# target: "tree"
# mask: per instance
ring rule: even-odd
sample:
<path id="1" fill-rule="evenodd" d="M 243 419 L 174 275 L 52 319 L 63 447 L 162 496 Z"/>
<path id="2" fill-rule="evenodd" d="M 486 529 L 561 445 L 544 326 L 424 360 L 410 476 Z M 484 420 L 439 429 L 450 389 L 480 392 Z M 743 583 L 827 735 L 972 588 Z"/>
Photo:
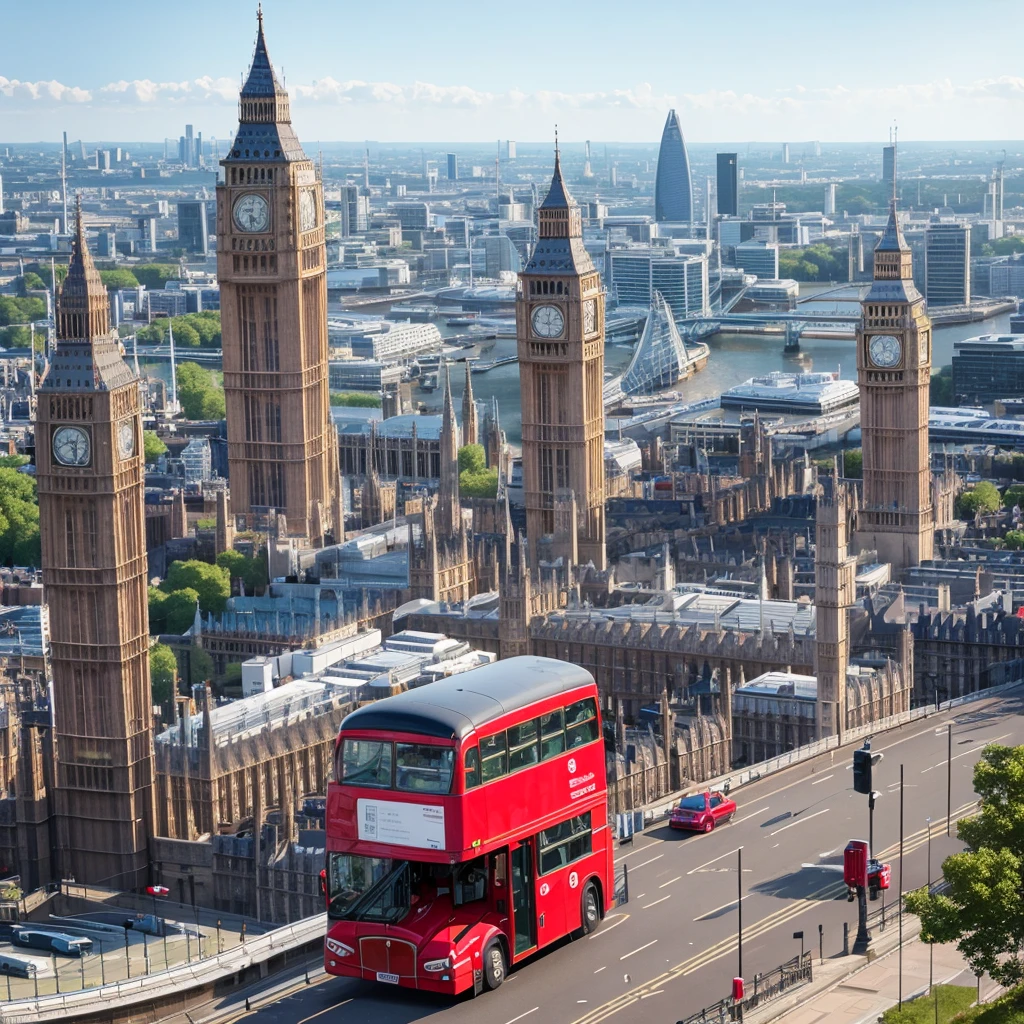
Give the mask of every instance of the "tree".
<path id="1" fill-rule="evenodd" d="M 481 444 L 469 444 L 460 448 L 458 452 L 458 465 L 460 473 L 468 471 L 477 472 L 485 469 L 486 465 L 485 450 Z"/>
<path id="2" fill-rule="evenodd" d="M 1020 550 L 1024 549 L 1024 531 L 1018 530 L 1009 530 L 1003 539 L 1007 550 Z"/>
<path id="3" fill-rule="evenodd" d="M 952 366 L 944 366 L 930 377 L 930 404 L 934 406 L 952 406 L 955 402 L 952 379 Z"/>
<path id="4" fill-rule="evenodd" d="M 230 579 L 227 569 L 194 559 L 185 561 L 176 561 L 171 564 L 167 577 L 161 585 L 161 590 L 168 594 L 181 590 L 188 589 L 195 590 L 201 611 L 218 614 L 223 610 L 227 599 L 230 595 Z"/>
<path id="5" fill-rule="evenodd" d="M 161 440 L 155 431 L 143 430 L 144 450 L 144 458 L 146 464 L 155 463 L 159 457 L 167 453 L 168 449 L 166 444 Z"/>
<path id="6" fill-rule="evenodd" d="M 192 588 L 184 588 L 169 593 L 163 603 L 162 609 L 165 614 L 165 632 L 169 634 L 183 635 L 193 624 L 199 596 L 196 590 Z"/>
<path id="7" fill-rule="evenodd" d="M 212 680 L 214 673 L 214 664 L 209 654 L 201 648 L 195 647 L 189 651 L 189 684 L 197 684 Z"/>
<path id="8" fill-rule="evenodd" d="M 988 514 L 995 512 L 1001 507 L 1001 497 L 997 488 L 988 481 L 979 481 L 973 489 L 960 495 L 956 504 L 956 515 L 961 518 L 973 518 L 977 513 Z"/>
<path id="9" fill-rule="evenodd" d="M 1016 504 L 1024 508 L 1024 485 L 1016 484 L 1008 487 L 1003 494 L 1002 503 L 1005 508 L 1012 509 Z"/>
<path id="10" fill-rule="evenodd" d="M 165 632 L 166 620 L 166 610 L 164 606 L 168 594 L 157 588 L 150 586 L 148 590 L 148 607 L 149 629 L 151 635 L 158 635 Z"/>
<path id="11" fill-rule="evenodd" d="M 921 938 L 927 942 L 955 943 L 975 974 L 986 973 L 1007 987 L 1024 981 L 1024 960 L 1020 957 L 1024 940 L 1024 746 L 1010 747 L 993 744 L 986 747 L 974 769 L 974 789 L 980 798 L 981 810 L 977 816 L 957 822 L 957 835 L 968 847 L 967 851 L 950 856 L 943 862 L 942 873 L 948 885 L 948 893 L 930 896 L 925 889 L 907 894 L 908 909 L 920 917 L 922 924 Z"/>
<path id="12" fill-rule="evenodd" d="M 44 319 L 47 313 L 46 304 L 42 299 L 34 297 L 18 298 L 6 296 L 0 296 L 0 327 L 5 327 L 12 324 L 23 324 Z"/>
<path id="13" fill-rule="evenodd" d="M 152 290 L 160 290 L 164 288 L 167 280 L 179 278 L 179 267 L 174 264 L 142 264 L 134 267 L 133 272 L 139 283 Z"/>
<path id="14" fill-rule="evenodd" d="M 20 279 L 19 290 L 23 296 L 28 290 L 45 289 L 47 286 L 43 279 L 36 273 L 28 270 Z"/>
<path id="15" fill-rule="evenodd" d="M 39 513 L 35 479 L 21 472 L 14 467 L 0 467 L 0 563 L 8 565 L 38 566 L 40 562 Z"/>
<path id="16" fill-rule="evenodd" d="M 381 396 L 373 393 L 351 392 L 331 392 L 330 397 L 330 405 L 335 406 L 380 408 L 382 404 Z"/>
<path id="17" fill-rule="evenodd" d="M 177 369 L 178 397 L 185 415 L 188 419 L 199 420 L 212 420 L 225 418 L 224 390 L 218 386 L 212 373 L 193 362 L 187 361 L 180 364 Z"/>
<path id="18" fill-rule="evenodd" d="M 139 283 L 136 277 L 130 270 L 125 269 L 99 270 L 101 281 L 108 290 L 129 289 L 138 287 Z"/>
<path id="19" fill-rule="evenodd" d="M 862 450 L 858 449 L 852 449 L 844 452 L 842 461 L 843 471 L 846 478 L 861 478 L 863 474 L 863 461 Z"/>
<path id="20" fill-rule="evenodd" d="M 175 692 L 177 677 L 177 662 L 171 647 L 160 643 L 156 643 L 150 647 L 149 654 L 152 695 L 154 704 L 165 705 L 170 701 Z"/>
<path id="21" fill-rule="evenodd" d="M 254 558 L 250 558 L 234 550 L 221 552 L 218 556 L 215 563 L 228 571 L 231 579 L 237 578 L 241 579 L 247 594 L 253 594 L 257 589 L 261 590 L 265 587 L 267 580 L 267 569 L 265 559 L 261 556 Z"/>
<path id="22" fill-rule="evenodd" d="M 175 318 L 172 322 L 175 344 L 184 348 L 199 347 L 201 342 L 200 334 L 193 326 L 182 318 Z"/>
<path id="23" fill-rule="evenodd" d="M 498 474 L 497 469 L 484 469 L 478 471 L 470 470 L 463 471 L 460 475 L 459 482 L 460 495 L 464 497 L 495 498 L 497 494 L 498 482 Z"/>

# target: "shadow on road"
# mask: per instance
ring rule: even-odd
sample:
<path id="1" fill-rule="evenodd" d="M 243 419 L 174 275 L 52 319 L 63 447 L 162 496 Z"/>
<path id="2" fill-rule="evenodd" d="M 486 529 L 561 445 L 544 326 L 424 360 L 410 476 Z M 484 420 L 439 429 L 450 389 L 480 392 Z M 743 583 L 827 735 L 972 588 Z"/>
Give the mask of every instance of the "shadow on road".
<path id="1" fill-rule="evenodd" d="M 844 898 L 842 881 L 830 872 L 826 872 L 815 868 L 806 868 L 757 883 L 750 886 L 751 891 L 787 900 L 813 899 L 823 902 L 830 901 L 838 897 Z"/>

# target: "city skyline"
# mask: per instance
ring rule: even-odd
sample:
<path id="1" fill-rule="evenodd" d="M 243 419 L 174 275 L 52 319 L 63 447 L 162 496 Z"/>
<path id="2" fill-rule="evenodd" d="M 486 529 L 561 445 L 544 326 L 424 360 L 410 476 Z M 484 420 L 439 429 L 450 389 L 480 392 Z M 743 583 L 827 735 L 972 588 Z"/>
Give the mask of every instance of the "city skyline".
<path id="1" fill-rule="evenodd" d="M 565 138 L 656 143 L 668 108 L 676 107 L 688 142 L 880 139 L 895 118 L 907 139 L 965 141 L 1002 138 L 1009 124 L 1024 123 L 1024 86 L 1012 50 L 1012 33 L 990 32 L 994 20 L 1014 9 L 1002 0 L 982 4 L 988 16 L 958 21 L 955 54 L 941 12 L 952 4 L 929 5 L 928 16 L 871 2 L 862 5 L 856 23 L 844 27 L 843 50 L 859 59 L 840 60 L 823 29 L 807 29 L 798 62 L 775 60 L 780 47 L 792 46 L 793 28 L 749 3 L 725 25 L 717 12 L 683 5 L 657 12 L 657 21 L 624 21 L 605 0 L 553 9 L 527 2 L 519 26 L 543 16 L 546 31 L 574 34 L 584 13 L 597 27 L 575 47 L 565 47 L 554 62 L 544 48 L 520 39 L 500 14 L 459 2 L 444 21 L 411 4 L 344 17 L 328 0 L 314 0 L 297 20 L 287 6 L 273 0 L 264 9 L 299 125 L 306 139 L 481 142 L 497 138 L 542 139 L 557 120 Z M 202 25 L 187 47 L 121 47 L 114 60 L 69 63 L 33 47 L 7 57 L 0 79 L 0 107 L 7 130 L 3 142 L 30 142 L 58 138 L 62 129 L 80 138 L 158 141 L 165 135 L 176 138 L 184 122 L 204 124 L 206 137 L 226 138 L 233 127 L 238 85 L 253 53 L 231 29 L 236 18 L 255 13 L 249 0 L 214 9 L 187 0 L 176 9 L 179 27 L 198 17 Z M 67 30 L 84 53 L 110 51 L 104 7 L 114 16 L 114 5 L 104 2 L 85 10 L 67 6 Z M 877 17 L 884 17 L 888 38 L 914 39 L 883 78 L 870 72 L 877 46 Z M 158 10 L 133 12 L 136 38 L 161 38 L 168 26 Z M 678 52 L 651 60 L 651 40 L 680 39 Z M 32 32 L 29 12 L 11 11 L 10 30 Z M 341 37 L 311 29 L 340 19 Z M 716 40 L 714 47 L 696 47 L 687 41 Z M 351 46 L 353 32 L 370 45 Z M 437 53 L 452 55 L 449 67 Z"/>

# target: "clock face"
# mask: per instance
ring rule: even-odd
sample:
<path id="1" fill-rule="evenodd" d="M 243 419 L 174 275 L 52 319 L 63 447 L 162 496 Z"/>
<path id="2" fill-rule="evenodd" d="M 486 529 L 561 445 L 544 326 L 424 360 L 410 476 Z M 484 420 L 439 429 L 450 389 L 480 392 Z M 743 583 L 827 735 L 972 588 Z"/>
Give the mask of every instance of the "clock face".
<path id="1" fill-rule="evenodd" d="M 534 309 L 531 318 L 533 333 L 541 338 L 556 338 L 562 334 L 564 326 L 564 319 L 562 313 L 557 307 L 545 305 Z"/>
<path id="2" fill-rule="evenodd" d="M 85 429 L 75 426 L 62 426 L 55 431 L 52 441 L 52 451 L 57 461 L 62 465 L 80 467 L 89 465 L 91 457 L 91 445 L 89 435 Z"/>
<path id="3" fill-rule="evenodd" d="M 894 366 L 899 362 L 902 350 L 901 342 L 897 337 L 890 335 L 879 335 L 872 337 L 869 347 L 869 355 L 873 364 L 879 367 L 886 368 Z"/>
<path id="4" fill-rule="evenodd" d="M 315 228 L 317 223 L 317 213 L 315 196 L 312 190 L 305 190 L 300 193 L 299 207 L 300 213 L 300 224 L 302 232 L 309 231 Z"/>
<path id="5" fill-rule="evenodd" d="M 239 230 L 250 233 L 258 233 L 266 230 L 269 224 L 269 209 L 266 199 L 261 195 L 250 193 L 244 195 L 237 200 L 233 209 L 233 215 L 235 223 Z"/>
<path id="6" fill-rule="evenodd" d="M 928 361 L 929 351 L 929 331 L 922 331 L 920 335 L 919 346 L 919 359 L 922 363 Z"/>
<path id="7" fill-rule="evenodd" d="M 596 300 L 591 299 L 584 303 L 583 310 L 583 321 L 584 333 L 588 335 L 594 332 L 597 326 L 597 317 Z"/>
<path id="8" fill-rule="evenodd" d="M 123 460 L 129 458 L 134 454 L 135 446 L 135 434 L 133 425 L 131 421 L 125 421 L 120 426 L 118 432 L 118 446 L 120 455 Z"/>

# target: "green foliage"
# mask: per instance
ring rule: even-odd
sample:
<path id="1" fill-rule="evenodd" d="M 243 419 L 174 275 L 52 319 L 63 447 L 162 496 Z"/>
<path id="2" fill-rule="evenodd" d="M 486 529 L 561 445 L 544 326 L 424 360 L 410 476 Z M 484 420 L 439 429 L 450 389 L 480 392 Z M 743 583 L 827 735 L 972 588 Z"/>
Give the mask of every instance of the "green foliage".
<path id="1" fill-rule="evenodd" d="M 1024 746 L 1011 747 L 988 744 L 974 768 L 974 789 L 980 798 L 981 809 L 979 815 L 958 821 L 957 836 L 968 847 L 965 852 L 952 855 L 943 862 L 942 871 L 949 888 L 943 895 L 929 895 L 925 889 L 907 895 L 909 910 L 921 917 L 923 941 L 955 943 L 975 974 L 987 973 L 1004 986 L 1019 984 L 1024 978 L 1024 961 L 1020 956 L 1024 939 Z"/>
<path id="2" fill-rule="evenodd" d="M 99 271 L 101 280 L 105 287 L 110 290 L 138 288 L 139 283 L 134 274 L 129 269 L 117 268 L 119 269 L 103 270 Z"/>
<path id="3" fill-rule="evenodd" d="M 177 676 L 177 662 L 171 647 L 158 643 L 151 646 L 149 653 L 152 695 L 154 704 L 166 705 L 174 695 Z"/>
<path id="4" fill-rule="evenodd" d="M 39 263 L 35 271 L 43 282 L 44 287 L 48 288 L 52 288 L 51 264 L 47 263 Z M 57 264 L 55 267 L 58 285 L 62 282 L 67 275 L 68 269 L 67 264 Z"/>
<path id="5" fill-rule="evenodd" d="M 863 461 L 862 450 L 858 449 L 852 449 L 844 452 L 842 461 L 843 469 L 846 478 L 861 478 L 863 474 Z"/>
<path id="6" fill-rule="evenodd" d="M 28 464 L 30 461 L 29 457 L 24 455 L 4 455 L 0 457 L 0 467 L 15 468 Z"/>
<path id="7" fill-rule="evenodd" d="M 194 623 L 195 612 L 199 596 L 195 589 L 186 587 L 167 594 L 162 606 L 165 616 L 165 624 L 164 633 L 180 635 L 184 634 Z"/>
<path id="8" fill-rule="evenodd" d="M 167 445 L 160 439 L 155 431 L 147 430 L 143 430 L 144 450 L 144 457 L 146 464 L 154 463 L 157 459 L 168 451 Z"/>
<path id="9" fill-rule="evenodd" d="M 1003 539 L 1005 546 L 1008 550 L 1020 550 L 1024 549 L 1024 531 L 1018 530 L 1009 530 Z"/>
<path id="10" fill-rule="evenodd" d="M 498 473 L 496 469 L 484 469 L 477 471 L 467 470 L 460 473 L 459 483 L 460 495 L 464 497 L 493 498 L 497 497 L 498 479 Z"/>
<path id="11" fill-rule="evenodd" d="M 161 589 L 151 586 L 148 589 L 148 609 L 149 629 L 151 635 L 158 635 L 165 632 L 166 620 L 166 612 L 163 606 L 167 596 Z"/>
<path id="12" fill-rule="evenodd" d="M 218 386 L 212 373 L 193 362 L 182 362 L 177 369 L 178 397 L 186 418 L 194 420 L 213 420 L 225 418 L 224 391 Z"/>
<path id="13" fill-rule="evenodd" d="M 0 564 L 11 565 L 38 566 L 40 562 L 39 514 L 35 479 L 11 467 L 0 467 Z"/>
<path id="14" fill-rule="evenodd" d="M 28 290 L 43 289 L 47 287 L 43 279 L 36 272 L 28 271 L 18 280 L 19 294 L 24 295 Z"/>
<path id="15" fill-rule="evenodd" d="M 1006 508 L 1011 509 L 1016 505 L 1024 506 L 1024 484 L 1015 484 L 1009 486 L 1003 494 L 1002 505 Z"/>
<path id="16" fill-rule="evenodd" d="M 171 564 L 167 577 L 159 588 L 169 595 L 175 591 L 190 589 L 195 591 L 202 611 L 218 614 L 224 609 L 225 603 L 230 594 L 230 578 L 227 570 L 222 567 L 194 559 L 186 561 L 176 561 Z"/>
<path id="17" fill-rule="evenodd" d="M 28 349 L 32 344 L 32 331 L 30 327 L 18 326 L 9 326 L 0 329 L 0 347 L 7 348 L 21 348 Z M 41 350 L 42 344 L 45 340 L 45 330 L 36 332 L 35 342 L 37 350 Z"/>
<path id="18" fill-rule="evenodd" d="M 986 514 L 996 512 L 1001 506 L 1001 497 L 997 488 L 990 481 L 979 481 L 972 490 L 964 492 L 957 498 L 956 511 L 957 516 L 964 519 L 973 518 L 977 513 Z"/>
<path id="19" fill-rule="evenodd" d="M 179 278 L 179 267 L 174 264 L 139 264 L 132 268 L 135 277 L 139 283 L 152 290 L 159 290 L 164 288 L 167 280 Z"/>
<path id="20" fill-rule="evenodd" d="M 946 366 L 933 373 L 930 379 L 930 405 L 935 406 L 952 406 L 955 402 L 952 379 L 952 366 Z"/>
<path id="21" fill-rule="evenodd" d="M 884 1013 L 880 1019 L 883 1024 L 932 1024 L 936 1019 L 936 998 L 938 1006 L 938 1021 L 942 1024 L 946 1024 L 958 1014 L 969 1008 L 975 1002 L 975 986 L 936 985 L 932 991 L 924 996 L 904 1002 L 902 1008 L 893 1007 Z"/>
<path id="22" fill-rule="evenodd" d="M 0 296 L 0 327 L 4 327 L 14 324 L 26 324 L 32 321 L 43 320 L 46 316 L 46 303 L 42 299 L 34 297 L 18 298 L 7 296 Z"/>
<path id="23" fill-rule="evenodd" d="M 331 392 L 330 397 L 330 405 L 335 406 L 376 408 L 380 408 L 382 404 L 382 398 L 379 394 L 360 392 Z"/>
<path id="24" fill-rule="evenodd" d="M 848 269 L 845 249 L 841 252 L 824 243 L 819 243 L 803 249 L 781 249 L 779 255 L 779 278 L 790 278 L 800 281 L 817 281 L 846 280 Z"/>
<path id="25" fill-rule="evenodd" d="M 1010 255 L 1024 251 L 1024 237 L 1016 236 L 1010 236 L 982 244 L 982 254 L 988 256 L 999 256 Z"/>
<path id="26" fill-rule="evenodd" d="M 231 579 L 240 578 L 244 585 L 246 594 L 251 595 L 258 590 L 263 590 L 268 580 L 266 562 L 263 556 L 250 558 L 234 550 L 221 552 L 216 559 L 217 565 L 227 570 Z"/>
<path id="27" fill-rule="evenodd" d="M 469 444 L 460 448 L 458 452 L 458 465 L 460 472 L 470 471 L 475 472 L 485 469 L 486 463 L 485 450 L 481 444 Z"/>
<path id="28" fill-rule="evenodd" d="M 208 653 L 201 648 L 193 648 L 189 653 L 189 680 L 190 684 L 202 683 L 213 680 L 214 668 L 212 659 Z"/>

